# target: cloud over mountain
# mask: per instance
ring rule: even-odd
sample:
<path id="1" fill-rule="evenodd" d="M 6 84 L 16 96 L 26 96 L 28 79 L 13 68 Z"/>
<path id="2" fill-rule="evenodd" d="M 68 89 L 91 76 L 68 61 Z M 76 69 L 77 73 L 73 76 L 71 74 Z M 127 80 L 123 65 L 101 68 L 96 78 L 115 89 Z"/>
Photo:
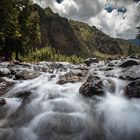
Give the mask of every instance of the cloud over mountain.
<path id="1" fill-rule="evenodd" d="M 82 21 L 91 24 L 89 25 L 94 25 L 101 29 L 103 31 L 111 36 L 126 39 L 135 38 L 137 31 L 136 27 L 140 26 L 140 4 L 139 0 L 85 0 L 36 0 L 35 1 L 44 7 L 49 6 L 56 12 L 60 14 L 62 16 Z M 110 5 L 110 9 L 106 9 L 106 5 Z"/>

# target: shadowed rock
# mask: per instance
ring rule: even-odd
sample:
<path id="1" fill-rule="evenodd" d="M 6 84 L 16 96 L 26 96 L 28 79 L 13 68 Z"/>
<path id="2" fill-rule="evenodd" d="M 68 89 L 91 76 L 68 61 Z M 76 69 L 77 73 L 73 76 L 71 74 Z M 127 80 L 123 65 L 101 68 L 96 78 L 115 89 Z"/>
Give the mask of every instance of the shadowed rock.
<path id="1" fill-rule="evenodd" d="M 80 70 L 74 70 L 76 71 L 71 71 L 59 77 L 59 81 L 58 79 L 57 84 L 64 85 L 62 84 L 70 83 L 83 82 L 85 79 L 85 73 L 84 73 Z"/>
<path id="2" fill-rule="evenodd" d="M 136 66 L 134 66 L 130 68 L 124 70 L 120 76 L 119 77 L 120 79 L 129 80 L 135 80 L 140 78 L 140 65 Z"/>
<path id="3" fill-rule="evenodd" d="M 128 84 L 124 90 L 125 91 L 125 95 L 130 98 L 140 98 L 140 79 L 137 80 L 132 82 Z"/>
<path id="4" fill-rule="evenodd" d="M 98 62 L 97 58 L 89 58 L 84 61 L 87 66 L 91 66 L 89 65 L 93 63 L 98 63 Z"/>
<path id="5" fill-rule="evenodd" d="M 15 74 L 15 79 L 18 80 L 26 80 L 35 78 L 41 75 L 40 74 L 40 73 L 34 71 L 22 70 L 18 72 Z"/>
<path id="6" fill-rule="evenodd" d="M 15 96 L 23 99 L 29 98 L 28 97 L 33 93 L 31 91 L 21 91 L 16 93 L 17 96 Z"/>
<path id="7" fill-rule="evenodd" d="M 94 76 L 90 75 L 85 83 L 81 86 L 79 90 L 80 94 L 84 95 L 85 96 L 90 96 L 99 95 L 103 95 L 104 94 L 104 90 L 103 83 L 100 77 L 96 76 Z"/>
<path id="8" fill-rule="evenodd" d="M 139 61 L 135 59 L 127 59 L 118 66 L 124 68 L 131 66 L 138 65 L 139 65 Z"/>
<path id="9" fill-rule="evenodd" d="M 4 98 L 0 98 L 0 107 L 6 104 L 6 100 Z"/>

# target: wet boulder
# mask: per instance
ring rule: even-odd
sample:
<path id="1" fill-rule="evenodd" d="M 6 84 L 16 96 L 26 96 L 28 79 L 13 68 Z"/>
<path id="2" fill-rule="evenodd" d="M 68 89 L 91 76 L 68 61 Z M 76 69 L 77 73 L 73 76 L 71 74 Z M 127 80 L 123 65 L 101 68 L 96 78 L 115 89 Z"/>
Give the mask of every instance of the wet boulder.
<path id="1" fill-rule="evenodd" d="M 3 77 L 1 77 L 0 80 L 0 96 L 1 96 L 7 92 L 8 92 L 11 87 L 12 89 L 12 86 L 16 83 L 14 81 Z"/>
<path id="2" fill-rule="evenodd" d="M 16 97 L 24 99 L 28 98 L 32 93 L 31 91 L 20 91 L 16 93 Z"/>
<path id="3" fill-rule="evenodd" d="M 57 84 L 62 85 L 68 83 L 73 83 L 85 81 L 83 80 L 85 79 L 77 76 L 71 76 L 73 77 L 61 78 L 57 81 Z"/>
<path id="4" fill-rule="evenodd" d="M 108 67 L 113 67 L 119 64 L 120 62 L 121 64 L 121 60 L 113 60 L 108 63 L 107 64 Z"/>
<path id="5" fill-rule="evenodd" d="M 6 100 L 4 98 L 0 98 L 0 107 L 5 105 L 6 104 Z"/>
<path id="6" fill-rule="evenodd" d="M 140 98 L 140 79 L 137 80 L 132 82 L 127 85 L 124 90 L 125 95 L 130 98 Z"/>
<path id="7" fill-rule="evenodd" d="M 68 83 L 74 83 L 79 82 L 83 82 L 85 79 L 86 74 L 84 73 L 80 70 L 75 70 L 68 72 L 65 74 L 59 77 L 59 81 L 58 79 L 57 84 L 62 85 Z"/>
<path id="8" fill-rule="evenodd" d="M 85 96 L 89 96 L 90 98 L 90 96 L 99 95 L 103 95 L 104 93 L 104 87 L 103 82 L 101 78 L 97 76 L 90 75 L 85 83 L 80 87 L 79 92 L 81 94 Z"/>
<path id="9" fill-rule="evenodd" d="M 11 73 L 9 69 L 5 68 L 0 68 L 0 75 L 3 76 L 9 75 Z"/>
<path id="10" fill-rule="evenodd" d="M 140 60 L 134 59 L 127 59 L 125 60 L 120 64 L 117 66 L 124 68 L 131 66 L 138 65 L 140 64 L 139 61 Z"/>
<path id="11" fill-rule="evenodd" d="M 93 63 L 98 63 L 99 61 L 98 62 L 97 58 L 89 58 L 84 61 L 87 66 L 91 66 L 89 65 Z"/>
<path id="12" fill-rule="evenodd" d="M 135 80 L 140 78 L 140 65 L 136 65 L 138 66 L 133 66 L 129 68 L 124 70 L 123 72 L 122 70 L 122 74 L 118 77 L 121 79 L 128 80 Z"/>
<path id="13" fill-rule="evenodd" d="M 39 74 L 41 73 L 31 70 L 27 70 L 26 69 L 18 71 L 15 75 L 15 79 L 18 80 L 24 80 L 33 79 L 41 75 Z"/>

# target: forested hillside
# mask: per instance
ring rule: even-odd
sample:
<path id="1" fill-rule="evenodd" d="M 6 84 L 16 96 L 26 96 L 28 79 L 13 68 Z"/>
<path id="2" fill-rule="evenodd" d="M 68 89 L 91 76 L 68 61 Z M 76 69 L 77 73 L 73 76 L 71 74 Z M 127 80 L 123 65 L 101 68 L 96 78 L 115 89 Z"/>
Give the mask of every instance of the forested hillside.
<path id="1" fill-rule="evenodd" d="M 67 19 L 62 17 L 55 13 L 49 8 L 42 9 L 39 5 L 35 4 L 30 0 L 1 0 L 0 11 L 0 56 L 5 60 L 12 60 L 13 58 L 17 60 L 21 59 L 26 60 L 33 60 L 31 61 L 38 60 L 65 60 L 66 57 L 72 57 L 75 59 L 79 60 L 83 58 L 89 57 L 98 56 L 102 57 L 102 55 L 126 55 L 136 52 L 137 48 L 131 45 L 128 41 L 120 39 L 115 39 L 110 37 L 97 29 L 96 27 L 92 26 L 92 27 L 84 23 Z"/>
<path id="2" fill-rule="evenodd" d="M 35 11 L 30 0 L 2 0 L 0 6 L 0 51 L 1 55 L 6 59 L 4 60 L 10 60 L 12 56 L 13 53 L 15 53 L 16 59 L 19 59 L 19 54 L 23 55 L 33 50 L 39 45 L 40 41 L 40 34 L 39 19 L 37 11 Z"/>

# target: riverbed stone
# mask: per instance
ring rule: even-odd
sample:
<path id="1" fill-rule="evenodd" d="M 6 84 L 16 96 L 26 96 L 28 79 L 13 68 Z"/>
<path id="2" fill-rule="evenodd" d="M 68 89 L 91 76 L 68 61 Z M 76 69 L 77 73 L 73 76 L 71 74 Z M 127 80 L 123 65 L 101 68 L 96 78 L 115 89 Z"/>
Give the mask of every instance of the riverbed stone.
<path id="1" fill-rule="evenodd" d="M 137 80 L 132 82 L 131 82 L 125 87 L 124 92 L 127 97 L 132 98 L 140 98 L 140 79 Z"/>
<path id="2" fill-rule="evenodd" d="M 94 58 L 89 58 L 84 61 L 87 66 L 91 66 L 89 65 L 93 63 L 98 63 L 99 62 L 96 57 Z"/>
<path id="3" fill-rule="evenodd" d="M 5 105 L 6 104 L 6 100 L 4 98 L 0 98 L 0 107 Z"/>
<path id="4" fill-rule="evenodd" d="M 122 75 L 121 73 L 119 77 L 120 79 L 129 80 L 135 80 L 140 78 L 140 65 L 136 65 L 138 66 L 133 66 L 127 69 L 125 69 L 122 71 Z"/>
<path id="5" fill-rule="evenodd" d="M 101 78 L 97 76 L 90 75 L 87 79 L 87 81 L 80 87 L 79 92 L 81 94 L 85 96 L 89 96 L 87 97 L 91 96 L 98 95 L 103 95 L 104 93 L 104 91 L 103 82 Z"/>
<path id="6" fill-rule="evenodd" d="M 120 64 L 118 66 L 123 68 L 130 67 L 135 65 L 139 65 L 139 63 L 140 65 L 139 60 L 135 59 L 127 59 L 125 60 Z"/>
<path id="7" fill-rule="evenodd" d="M 11 87 L 12 89 L 12 86 L 16 83 L 12 80 L 10 80 L 3 77 L 1 77 L 0 80 L 0 96 L 1 96 L 7 92 L 7 90 L 8 92 Z"/>
<path id="8" fill-rule="evenodd" d="M 32 93 L 31 91 L 20 91 L 16 93 L 16 97 L 24 99 L 29 97 Z"/>
<path id="9" fill-rule="evenodd" d="M 58 79 L 57 84 L 64 85 L 62 84 L 70 83 L 83 82 L 85 79 L 85 75 L 86 77 L 85 73 L 84 73 L 80 70 L 73 70 L 71 71 L 70 71 L 63 75 L 59 77 L 59 81 Z"/>
<path id="10" fill-rule="evenodd" d="M 15 79 L 18 80 L 24 80 L 33 79 L 41 75 L 39 74 L 41 73 L 31 70 L 22 70 L 18 72 L 15 74 Z"/>
<path id="11" fill-rule="evenodd" d="M 5 68 L 0 68 L 0 75 L 3 76 L 9 75 L 11 73 L 9 69 Z"/>

